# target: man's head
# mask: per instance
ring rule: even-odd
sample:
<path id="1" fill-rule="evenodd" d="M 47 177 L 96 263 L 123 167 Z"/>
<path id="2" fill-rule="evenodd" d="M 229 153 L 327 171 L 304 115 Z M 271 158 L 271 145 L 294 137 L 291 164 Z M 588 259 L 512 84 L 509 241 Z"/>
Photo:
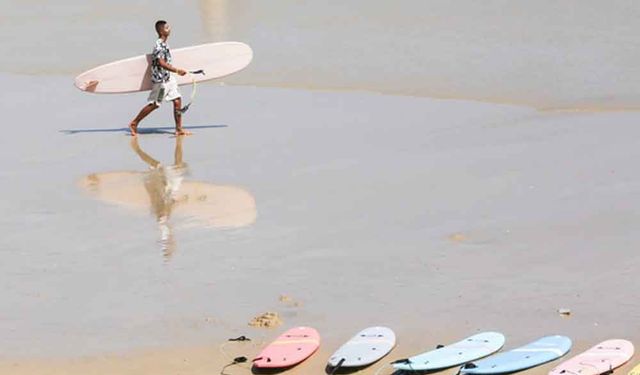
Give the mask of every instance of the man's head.
<path id="1" fill-rule="evenodd" d="M 155 24 L 155 29 L 158 34 L 159 37 L 168 37 L 170 34 L 171 30 L 169 25 L 166 21 L 162 20 L 158 20 Z"/>

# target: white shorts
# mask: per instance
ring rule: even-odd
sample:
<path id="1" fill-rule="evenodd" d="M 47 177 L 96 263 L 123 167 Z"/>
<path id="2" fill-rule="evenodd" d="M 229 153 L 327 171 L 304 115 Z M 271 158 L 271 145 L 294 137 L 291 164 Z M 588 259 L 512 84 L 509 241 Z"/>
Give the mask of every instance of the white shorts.
<path id="1" fill-rule="evenodd" d="M 148 103 L 150 104 L 154 103 L 159 106 L 163 101 L 172 101 L 182 97 L 178 89 L 177 81 L 172 74 L 168 82 L 160 83 L 153 83 L 151 91 L 148 98 Z"/>

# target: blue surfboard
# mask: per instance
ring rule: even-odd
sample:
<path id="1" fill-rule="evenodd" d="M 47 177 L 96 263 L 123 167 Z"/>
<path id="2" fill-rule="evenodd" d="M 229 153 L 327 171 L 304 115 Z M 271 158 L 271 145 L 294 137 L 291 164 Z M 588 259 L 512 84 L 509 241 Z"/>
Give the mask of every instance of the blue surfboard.
<path id="1" fill-rule="evenodd" d="M 398 360 L 393 362 L 393 367 L 398 370 L 415 371 L 425 371 L 441 369 L 460 365 L 486 356 L 496 352 L 504 345 L 505 338 L 501 333 L 493 332 L 484 332 L 467 338 L 458 342 L 445 346 L 405 359 Z"/>
<path id="2" fill-rule="evenodd" d="M 484 375 L 509 373 L 523 370 L 537 366 L 557 359 L 565 355 L 570 349 L 572 345 L 571 339 L 565 336 L 559 336 L 546 336 L 521 347 L 505 352 L 497 354 L 487 358 L 466 364 L 461 370 L 462 374 Z"/>

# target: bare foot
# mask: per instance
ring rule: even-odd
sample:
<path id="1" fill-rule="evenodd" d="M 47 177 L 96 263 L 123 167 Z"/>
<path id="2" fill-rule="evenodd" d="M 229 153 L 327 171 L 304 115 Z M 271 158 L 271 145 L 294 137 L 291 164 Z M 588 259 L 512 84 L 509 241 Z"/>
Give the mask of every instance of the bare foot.
<path id="1" fill-rule="evenodd" d="M 175 135 L 178 136 L 185 136 L 192 135 L 192 133 L 190 131 L 182 129 L 178 129 L 175 131 Z"/>
<path id="2" fill-rule="evenodd" d="M 137 132 L 137 123 L 133 122 L 131 122 L 129 126 L 130 131 L 130 135 L 136 137 L 138 133 Z"/>

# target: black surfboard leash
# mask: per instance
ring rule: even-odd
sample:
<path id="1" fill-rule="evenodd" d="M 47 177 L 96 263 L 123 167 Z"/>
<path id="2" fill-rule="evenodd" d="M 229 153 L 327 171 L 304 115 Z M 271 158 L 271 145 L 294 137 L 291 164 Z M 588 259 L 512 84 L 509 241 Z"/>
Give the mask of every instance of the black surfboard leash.
<path id="1" fill-rule="evenodd" d="M 229 367 L 245 363 L 249 360 L 246 356 L 240 356 L 233 358 L 233 360 L 222 368 L 219 375 L 230 375 L 223 372 Z M 235 338 L 229 338 L 226 343 L 221 345 L 219 349 L 222 354 L 225 358 L 229 358 L 224 350 L 224 346 L 232 342 L 240 342 L 251 341 L 251 339 L 243 335 Z"/>
<path id="2" fill-rule="evenodd" d="M 345 358 L 341 358 L 339 362 L 335 365 L 330 374 L 331 375 L 332 375 L 336 374 L 338 370 L 342 367 L 342 365 L 345 361 L 346 360 Z"/>

